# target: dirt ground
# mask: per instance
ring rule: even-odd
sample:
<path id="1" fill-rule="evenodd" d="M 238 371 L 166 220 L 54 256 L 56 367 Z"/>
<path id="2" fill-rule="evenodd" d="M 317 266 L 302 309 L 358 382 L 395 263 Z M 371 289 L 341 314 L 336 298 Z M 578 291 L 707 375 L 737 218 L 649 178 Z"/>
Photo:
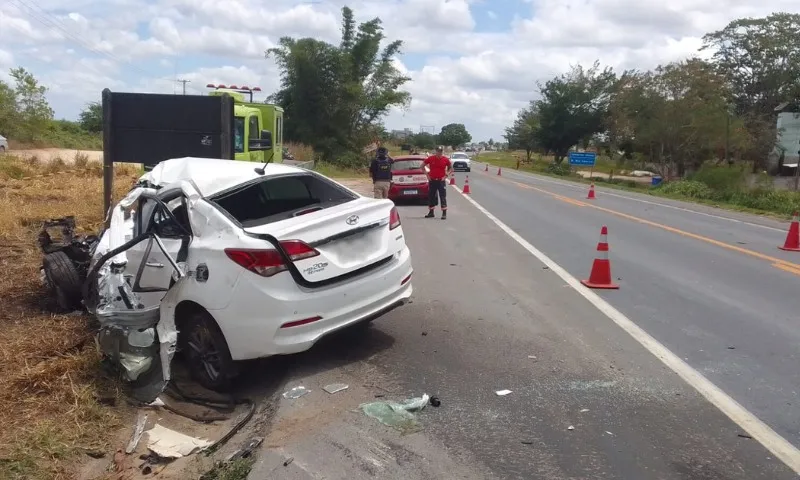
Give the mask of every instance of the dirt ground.
<path id="1" fill-rule="evenodd" d="M 10 155 L 16 156 L 27 159 L 32 157 L 37 159 L 41 162 L 46 163 L 59 159 L 63 160 L 67 164 L 72 164 L 76 162 L 76 159 L 93 162 L 102 162 L 103 152 L 94 150 L 81 150 L 54 148 L 43 148 L 37 149 L 11 150 L 7 152 Z"/>

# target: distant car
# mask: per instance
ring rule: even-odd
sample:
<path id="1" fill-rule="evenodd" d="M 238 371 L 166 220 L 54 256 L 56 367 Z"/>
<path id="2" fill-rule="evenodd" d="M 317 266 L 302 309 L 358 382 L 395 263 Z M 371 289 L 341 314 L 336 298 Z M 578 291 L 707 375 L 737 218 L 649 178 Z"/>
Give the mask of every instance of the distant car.
<path id="1" fill-rule="evenodd" d="M 426 157 L 421 155 L 414 155 L 412 156 L 401 156 L 393 159 L 392 169 L 393 177 L 391 186 L 389 192 L 389 198 L 393 200 L 404 199 L 415 199 L 419 200 L 428 198 L 428 188 L 427 167 L 423 167 L 423 163 Z"/>
<path id="2" fill-rule="evenodd" d="M 7 139 L 1 135 L 0 136 L 0 154 L 6 152 L 9 148 Z"/>
<path id="3" fill-rule="evenodd" d="M 454 171 L 462 171 L 471 172 L 471 160 L 469 156 L 464 152 L 455 152 L 450 155 L 450 158 Z"/>

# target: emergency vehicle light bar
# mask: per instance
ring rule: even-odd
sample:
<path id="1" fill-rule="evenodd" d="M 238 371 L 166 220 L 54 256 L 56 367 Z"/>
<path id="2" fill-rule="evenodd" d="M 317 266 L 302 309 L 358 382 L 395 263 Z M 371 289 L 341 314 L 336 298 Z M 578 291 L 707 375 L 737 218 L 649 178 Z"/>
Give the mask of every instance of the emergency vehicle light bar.
<path id="1" fill-rule="evenodd" d="M 210 83 L 206 85 L 206 88 L 223 89 L 228 89 L 240 91 L 251 92 L 259 92 L 263 90 L 259 87 L 255 87 L 251 88 L 247 86 L 237 87 L 239 86 L 233 85 L 227 86 L 223 84 L 214 85 Z"/>

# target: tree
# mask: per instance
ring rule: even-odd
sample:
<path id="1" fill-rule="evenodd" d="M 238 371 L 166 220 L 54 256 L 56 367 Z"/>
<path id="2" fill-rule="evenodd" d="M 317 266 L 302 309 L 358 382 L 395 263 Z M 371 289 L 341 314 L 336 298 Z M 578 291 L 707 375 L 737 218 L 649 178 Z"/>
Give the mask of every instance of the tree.
<path id="1" fill-rule="evenodd" d="M 541 100 L 536 102 L 540 128 L 537 131 L 537 140 L 545 150 L 554 154 L 556 164 L 562 162 L 569 150 L 580 142 L 587 142 L 590 137 L 604 129 L 606 116 L 616 77 L 610 68 L 601 69 L 596 61 L 593 66 L 586 71 L 579 65 L 573 68 L 567 73 L 551 80 L 540 86 Z"/>
<path id="2" fill-rule="evenodd" d="M 464 124 L 451 123 L 442 127 L 442 128 L 438 136 L 438 140 L 441 144 L 455 148 L 461 145 L 471 142 L 472 138 L 470 134 L 468 133 Z"/>
<path id="3" fill-rule="evenodd" d="M 751 146 L 745 154 L 753 161 L 754 172 L 759 170 L 770 151 L 774 148 L 776 138 L 774 109 L 781 103 L 796 100 L 800 95 L 800 14 L 775 13 L 763 18 L 746 18 L 733 21 L 721 30 L 704 35 L 704 49 L 714 50 L 713 59 L 720 73 L 724 75 L 731 88 L 730 100 L 734 107 L 734 112 L 746 120 L 746 127 L 752 139 Z"/>
<path id="4" fill-rule="evenodd" d="M 729 120 L 732 130 L 738 130 L 742 124 L 741 120 L 730 116 L 728 100 L 729 95 L 725 80 L 712 65 L 696 58 L 659 67 L 652 73 L 627 72 L 618 80 L 609 109 L 607 124 L 610 143 L 622 149 L 629 159 L 635 151 L 643 154 L 660 165 L 663 173 L 667 174 L 675 167 L 679 175 L 683 175 L 687 167 L 696 169 L 716 152 L 725 149 Z M 731 148 L 743 149 L 749 140 L 746 136 L 739 135 L 732 139 Z"/>
<path id="5" fill-rule="evenodd" d="M 505 136 L 510 149 L 518 149 L 525 150 L 526 154 L 526 160 L 530 162 L 532 153 L 540 148 L 538 139 L 540 124 L 535 102 L 531 102 L 528 108 L 523 109 L 518 113 L 517 118 L 512 126 L 505 129 Z"/>
<path id="6" fill-rule="evenodd" d="M 17 120 L 17 138 L 24 140 L 32 140 L 44 133 L 53 117 L 54 113 L 46 98 L 47 88 L 39 83 L 33 75 L 21 67 L 10 70 L 10 75 L 15 83 L 15 89 Z"/>
<path id="7" fill-rule="evenodd" d="M 90 102 L 79 115 L 79 123 L 81 128 L 89 132 L 96 133 L 102 132 L 103 124 L 103 119 L 102 104 L 99 102 Z"/>
<path id="8" fill-rule="evenodd" d="M 430 150 L 434 149 L 436 145 L 437 141 L 436 136 L 430 133 L 426 132 L 421 132 L 410 136 L 409 141 L 413 146 L 421 149 Z"/>
<path id="9" fill-rule="evenodd" d="M 286 126 L 285 135 L 287 139 L 311 145 L 327 159 L 331 160 L 342 153 L 358 151 L 372 140 L 372 127 L 386 115 L 391 107 L 408 105 L 411 95 L 399 89 L 410 79 L 399 72 L 392 61 L 401 51 L 402 41 L 389 42 L 381 51 L 380 46 L 385 37 L 379 17 L 356 26 L 353 11 L 345 6 L 342 10 L 342 36 L 340 44 L 336 46 L 311 38 L 296 39 L 288 37 L 280 38 L 279 46 L 264 53 L 275 60 L 281 71 L 281 88 L 269 99 L 284 108 Z"/>

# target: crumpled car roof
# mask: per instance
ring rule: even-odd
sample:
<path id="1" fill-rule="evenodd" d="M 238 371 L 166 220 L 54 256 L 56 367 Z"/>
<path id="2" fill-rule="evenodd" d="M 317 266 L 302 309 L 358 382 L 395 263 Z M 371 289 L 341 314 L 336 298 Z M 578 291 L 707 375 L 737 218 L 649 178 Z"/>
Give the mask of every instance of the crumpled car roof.
<path id="1" fill-rule="evenodd" d="M 141 176 L 139 181 L 162 187 L 178 183 L 184 180 L 190 181 L 202 196 L 206 197 L 254 179 L 283 174 L 304 172 L 300 168 L 288 165 L 271 163 L 267 165 L 263 177 L 253 170 L 264 165 L 257 162 L 238 161 L 193 157 L 184 157 L 163 161 L 158 164 L 150 171 Z"/>

